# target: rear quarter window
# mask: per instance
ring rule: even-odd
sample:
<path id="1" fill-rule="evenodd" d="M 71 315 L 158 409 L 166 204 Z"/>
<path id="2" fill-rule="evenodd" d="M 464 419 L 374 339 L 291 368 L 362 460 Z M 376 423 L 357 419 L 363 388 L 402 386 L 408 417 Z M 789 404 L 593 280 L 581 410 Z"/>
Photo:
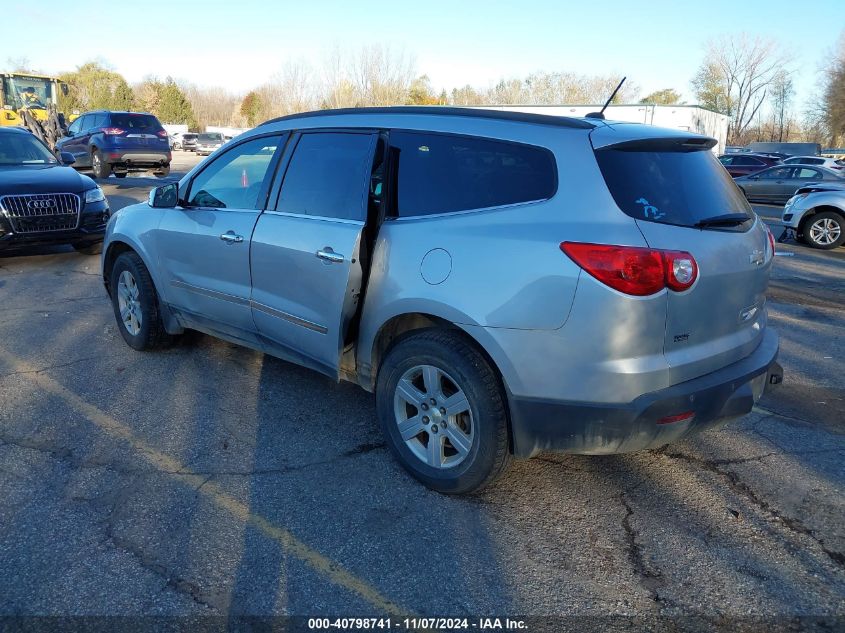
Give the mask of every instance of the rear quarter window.
<path id="1" fill-rule="evenodd" d="M 692 226 L 704 219 L 731 213 L 746 213 L 752 217 L 751 207 L 728 173 L 709 150 L 683 151 L 640 151 L 628 149 L 606 148 L 594 152 L 605 181 L 616 203 L 623 212 L 638 220 L 685 226 Z"/>
<path id="2" fill-rule="evenodd" d="M 534 146 L 490 139 L 446 134 L 393 131 L 390 135 L 391 154 L 398 160 L 396 214 L 401 217 L 419 216 L 472 210 L 544 200 L 553 196 L 557 187 L 557 169 L 553 155 L 549 150 Z"/>

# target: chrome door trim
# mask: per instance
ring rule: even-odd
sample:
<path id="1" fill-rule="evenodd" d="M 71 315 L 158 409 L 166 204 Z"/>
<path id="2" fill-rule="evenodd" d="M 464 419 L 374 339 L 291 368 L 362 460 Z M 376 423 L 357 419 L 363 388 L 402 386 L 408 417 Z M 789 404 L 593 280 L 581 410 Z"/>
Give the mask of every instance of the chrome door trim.
<path id="1" fill-rule="evenodd" d="M 315 220 L 343 224 L 347 224 L 363 226 L 366 222 L 359 220 L 349 219 L 315 215 L 301 214 L 279 211 L 271 209 L 265 209 L 263 213 L 277 216 Z"/>
<path id="2" fill-rule="evenodd" d="M 271 316 L 283 319 L 295 324 L 317 332 L 324 335 L 328 332 L 327 327 L 321 325 L 296 316 L 286 312 L 278 310 L 255 301 L 250 300 L 251 307 Z"/>
<path id="3" fill-rule="evenodd" d="M 216 291 L 195 286 L 179 280 L 171 280 L 170 285 L 174 287 L 179 288 L 205 296 L 230 302 L 239 305 L 247 306 L 250 304 L 249 300 L 239 297 Z"/>

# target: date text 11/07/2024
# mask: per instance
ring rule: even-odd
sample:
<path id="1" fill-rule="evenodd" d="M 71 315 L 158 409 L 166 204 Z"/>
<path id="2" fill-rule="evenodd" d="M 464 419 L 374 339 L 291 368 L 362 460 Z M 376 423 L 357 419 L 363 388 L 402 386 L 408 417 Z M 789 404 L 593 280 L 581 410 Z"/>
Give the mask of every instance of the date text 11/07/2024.
<path id="1" fill-rule="evenodd" d="M 476 619 L 462 618 L 405 618 L 401 619 L 383 618 L 308 618 L 308 630 L 380 630 L 421 631 L 472 630 L 527 630 L 527 625 L 523 620 L 504 618 L 480 618 Z"/>

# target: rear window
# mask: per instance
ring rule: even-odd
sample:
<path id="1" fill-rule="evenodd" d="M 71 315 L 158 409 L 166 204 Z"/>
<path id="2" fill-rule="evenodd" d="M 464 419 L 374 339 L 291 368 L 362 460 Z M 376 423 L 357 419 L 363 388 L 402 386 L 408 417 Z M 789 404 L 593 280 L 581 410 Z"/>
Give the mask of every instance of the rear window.
<path id="1" fill-rule="evenodd" d="M 112 113 L 110 116 L 112 126 L 129 130 L 134 129 L 140 130 L 155 131 L 163 129 L 161 124 L 155 116 L 146 114 L 116 113 Z"/>
<path id="2" fill-rule="evenodd" d="M 607 185 L 619 208 L 628 215 L 638 220 L 685 226 L 692 226 L 704 219 L 731 213 L 747 213 L 751 218 L 751 207 L 728 173 L 709 150 L 683 151 L 641 151 L 624 148 L 606 148 L 594 152 Z"/>
<path id="3" fill-rule="evenodd" d="M 198 135 L 197 140 L 201 142 L 209 142 L 222 141 L 224 136 L 220 133 L 204 133 Z"/>
<path id="4" fill-rule="evenodd" d="M 443 134 L 394 131 L 390 135 L 391 152 L 398 152 L 397 214 L 401 217 L 418 216 L 486 208 L 549 199 L 555 192 L 557 183 L 555 162 L 552 153 L 543 148 L 489 139 Z"/>

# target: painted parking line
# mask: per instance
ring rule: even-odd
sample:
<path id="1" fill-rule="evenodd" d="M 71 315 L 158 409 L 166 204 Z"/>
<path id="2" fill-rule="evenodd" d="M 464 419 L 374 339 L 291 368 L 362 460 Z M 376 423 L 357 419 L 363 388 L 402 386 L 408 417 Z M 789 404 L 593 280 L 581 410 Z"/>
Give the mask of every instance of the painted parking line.
<path id="1" fill-rule="evenodd" d="M 135 436 L 130 428 L 80 397 L 46 375 L 43 371 L 10 353 L 0 347 L 0 360 L 45 392 L 60 398 L 105 433 L 130 445 L 147 461 L 159 471 L 192 488 L 215 504 L 238 519 L 253 526 L 266 536 L 279 544 L 286 552 L 302 561 L 334 583 L 356 594 L 368 602 L 379 611 L 394 616 L 412 616 L 413 614 L 383 596 L 373 587 L 344 568 L 338 563 L 308 546 L 288 530 L 277 526 L 263 516 L 251 512 L 248 506 L 223 490 L 219 485 L 210 481 L 203 484 L 208 477 L 191 472 L 178 460 L 159 451 L 142 439 Z"/>

